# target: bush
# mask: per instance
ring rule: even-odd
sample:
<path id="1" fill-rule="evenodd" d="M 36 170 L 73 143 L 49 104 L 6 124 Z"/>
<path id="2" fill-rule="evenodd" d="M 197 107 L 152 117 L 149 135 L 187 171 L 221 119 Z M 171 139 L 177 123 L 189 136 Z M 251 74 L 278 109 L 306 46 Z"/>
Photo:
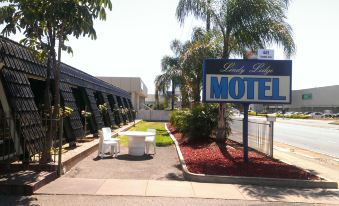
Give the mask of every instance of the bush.
<path id="1" fill-rule="evenodd" d="M 195 141 L 203 141 L 208 140 L 213 131 L 217 128 L 218 116 L 218 104 L 203 104 L 201 105 L 196 105 L 193 109 L 189 110 L 177 110 L 172 112 L 170 120 L 172 125 L 180 132 L 182 133 L 186 140 L 190 142 Z M 226 117 L 225 121 L 226 127 L 226 134 L 228 135 L 230 132 L 230 126 L 229 124 L 231 120 L 230 117 L 230 112 L 229 107 L 226 113 Z"/>
<path id="2" fill-rule="evenodd" d="M 248 112 L 248 115 L 256 116 L 258 114 L 256 112 L 252 111 L 253 112 Z"/>
<path id="3" fill-rule="evenodd" d="M 187 110 L 175 110 L 171 113 L 170 120 L 171 124 L 175 127 L 177 131 L 182 132 L 183 132 L 184 128 L 188 127 L 187 126 L 187 121 L 186 121 L 189 115 L 190 115 L 190 111 L 186 109 Z"/>

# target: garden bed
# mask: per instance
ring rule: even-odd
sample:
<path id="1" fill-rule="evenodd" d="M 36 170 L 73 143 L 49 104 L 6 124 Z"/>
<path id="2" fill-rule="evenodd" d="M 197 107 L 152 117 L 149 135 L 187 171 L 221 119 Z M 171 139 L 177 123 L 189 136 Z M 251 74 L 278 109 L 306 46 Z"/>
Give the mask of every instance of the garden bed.
<path id="1" fill-rule="evenodd" d="M 258 177 L 275 178 L 297 179 L 304 180 L 319 180 L 322 179 L 301 169 L 272 158 L 254 150 L 249 149 L 249 163 L 244 163 L 243 158 L 243 149 L 241 145 L 228 139 L 224 147 L 217 144 L 212 140 L 208 143 L 186 143 L 183 138 L 181 133 L 177 132 L 169 123 L 167 127 L 178 142 L 187 167 L 190 172 L 198 174 L 214 175 L 233 176 Z"/>

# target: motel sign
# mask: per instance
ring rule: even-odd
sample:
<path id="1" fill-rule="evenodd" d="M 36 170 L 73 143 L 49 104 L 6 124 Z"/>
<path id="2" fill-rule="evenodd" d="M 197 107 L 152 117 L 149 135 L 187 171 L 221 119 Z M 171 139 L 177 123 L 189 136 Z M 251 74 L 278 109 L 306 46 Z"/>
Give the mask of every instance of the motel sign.
<path id="1" fill-rule="evenodd" d="M 251 103 L 285 104 L 291 104 L 291 81 L 292 61 L 288 60 L 252 60 L 218 59 L 206 59 L 204 62 L 204 68 L 203 72 L 204 77 L 203 88 L 203 100 L 207 102 Z"/>

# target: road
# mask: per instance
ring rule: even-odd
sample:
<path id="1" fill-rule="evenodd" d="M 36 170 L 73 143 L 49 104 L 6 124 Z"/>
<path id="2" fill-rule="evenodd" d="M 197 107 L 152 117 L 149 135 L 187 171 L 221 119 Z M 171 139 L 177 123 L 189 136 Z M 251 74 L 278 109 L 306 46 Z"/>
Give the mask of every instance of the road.
<path id="1" fill-rule="evenodd" d="M 280 142 L 305 149 L 306 149 L 339 158 L 339 125 L 333 125 L 328 123 L 333 121 L 323 120 L 307 120 L 285 119 L 278 119 L 274 125 L 274 141 Z M 250 117 L 251 120 L 263 120 L 263 118 L 259 117 Z"/>
<path id="2" fill-rule="evenodd" d="M 307 149 L 325 154 L 336 157 L 339 157 L 339 125 L 330 125 L 326 122 L 322 122 L 319 120 L 308 122 L 306 122 L 311 120 L 295 121 L 297 120 L 279 120 L 275 123 L 274 130 L 274 135 L 275 141 L 281 142 L 295 146 Z"/>

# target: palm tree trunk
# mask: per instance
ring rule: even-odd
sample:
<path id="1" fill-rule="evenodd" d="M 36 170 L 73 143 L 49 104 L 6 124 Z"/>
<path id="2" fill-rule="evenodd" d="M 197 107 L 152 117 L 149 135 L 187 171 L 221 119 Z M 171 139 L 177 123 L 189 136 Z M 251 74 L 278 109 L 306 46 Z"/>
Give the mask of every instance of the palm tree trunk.
<path id="1" fill-rule="evenodd" d="M 172 95 L 171 104 L 171 110 L 174 110 L 174 106 L 175 94 L 175 85 L 173 79 L 172 82 L 172 93 L 171 97 Z"/>
<path id="2" fill-rule="evenodd" d="M 159 92 L 157 88 L 155 91 L 155 107 L 153 108 L 158 109 L 159 109 Z"/>
<path id="3" fill-rule="evenodd" d="M 225 117 L 226 103 L 219 103 L 218 120 L 217 131 L 216 138 L 217 142 L 224 144 L 226 140 Z M 227 33 L 226 36 L 223 32 L 224 39 L 223 50 L 223 57 L 224 59 L 228 59 L 229 58 L 228 51 L 228 38 L 229 40 Z"/>
<path id="4" fill-rule="evenodd" d="M 210 19 L 211 15 L 209 11 L 207 11 L 206 24 L 206 31 L 209 32 L 210 30 Z M 210 7 L 210 4 L 211 0 L 209 0 L 207 1 L 208 7 Z"/>
<path id="5" fill-rule="evenodd" d="M 52 120 L 48 119 L 47 120 L 47 126 L 48 128 L 46 134 L 44 143 L 41 157 L 39 161 L 40 164 L 46 164 L 52 161 L 50 150 L 52 146 L 52 142 L 53 136 L 57 136 L 56 135 L 55 125 Z M 50 72 L 51 70 L 55 70 L 55 59 L 56 59 L 54 46 L 55 48 L 55 37 L 54 33 L 52 29 L 49 25 L 47 25 L 48 29 L 48 33 L 50 44 L 50 48 L 48 54 L 48 59 L 49 57 L 47 68 L 47 77 L 46 84 L 50 84 Z M 48 95 L 48 97 L 45 96 L 45 108 L 49 115 L 49 116 L 45 118 L 52 118 L 53 120 L 53 115 L 50 114 L 55 112 L 51 112 L 51 107 L 49 99 L 49 90 L 49 85 L 46 85 L 45 91 L 45 95 Z"/>

